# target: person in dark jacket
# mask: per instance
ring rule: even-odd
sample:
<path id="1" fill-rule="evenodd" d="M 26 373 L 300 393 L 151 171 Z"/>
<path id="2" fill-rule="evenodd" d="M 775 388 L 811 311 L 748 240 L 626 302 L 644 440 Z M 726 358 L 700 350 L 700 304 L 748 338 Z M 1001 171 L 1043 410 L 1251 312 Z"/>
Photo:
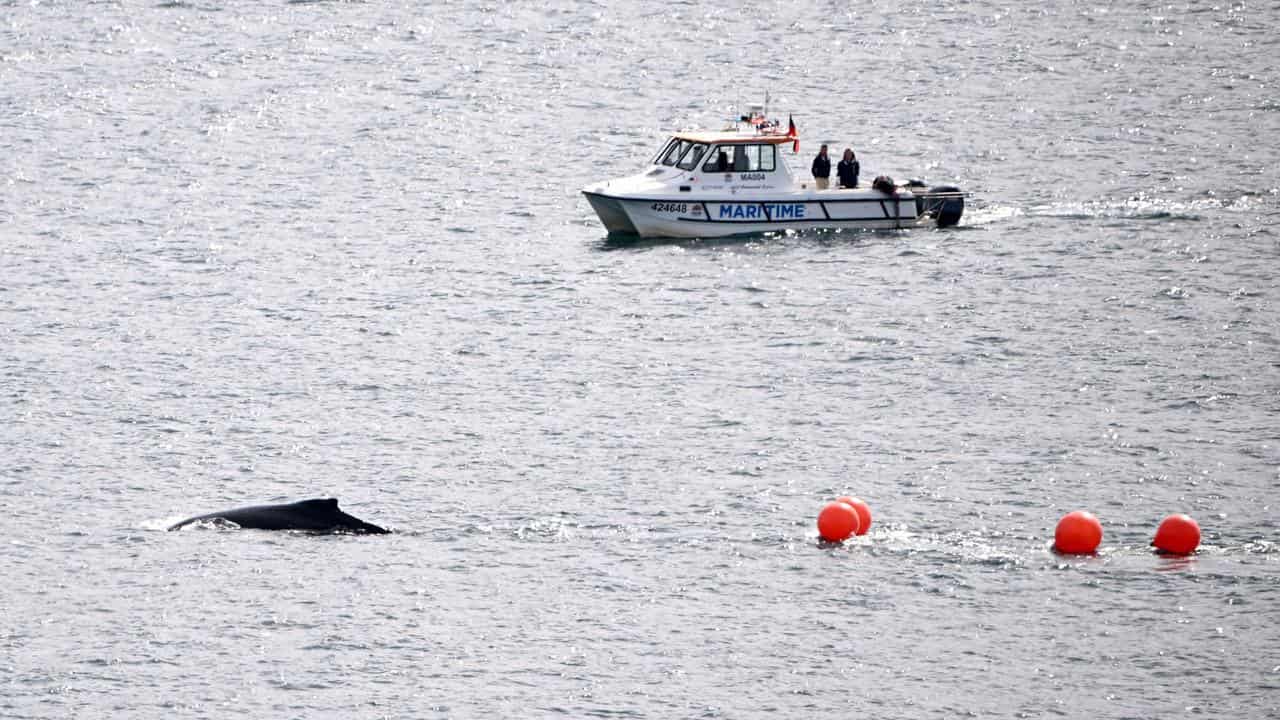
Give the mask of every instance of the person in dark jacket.
<path id="1" fill-rule="evenodd" d="M 831 165 L 828 155 L 828 146 L 823 143 L 818 154 L 815 158 L 812 165 L 812 174 L 815 180 L 815 185 L 818 190 L 824 190 L 829 188 L 829 180 Z"/>
<path id="2" fill-rule="evenodd" d="M 852 149 L 846 148 L 843 154 L 843 158 L 838 164 L 837 170 L 840 188 L 857 188 L 858 178 L 860 170 L 860 166 Z"/>

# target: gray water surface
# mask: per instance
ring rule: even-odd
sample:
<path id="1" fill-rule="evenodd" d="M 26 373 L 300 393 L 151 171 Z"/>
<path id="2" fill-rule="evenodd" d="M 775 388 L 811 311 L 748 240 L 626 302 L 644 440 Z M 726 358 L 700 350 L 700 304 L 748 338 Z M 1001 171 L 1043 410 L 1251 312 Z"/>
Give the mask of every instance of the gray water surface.
<path id="1" fill-rule="evenodd" d="M 0 2 L 0 512 L 0 717 L 362 717 L 1040 718 L 1274 717 L 1280 714 L 1280 560 L 1276 488 L 1280 487 L 1280 69 L 1279 10 L 1264 3 L 758 3 L 754 4 L 208 2 Z M 637 170 L 672 129 L 716 126 L 768 92 L 774 114 L 793 115 L 801 132 L 800 172 L 822 142 L 856 149 L 865 174 L 954 183 L 973 193 L 961 227 L 940 231 L 794 234 L 715 241 L 622 243 L 608 240 L 578 188 Z M 183 517 L 235 506 L 327 496 L 396 535 L 359 538 L 165 526 Z M 824 502 L 846 492 L 868 499 L 876 516 L 871 534 L 842 546 L 819 545 L 813 520 Z M 1058 517 L 1080 507 L 1098 514 L 1107 533 L 1099 557 L 1061 558 L 1047 549 Z M 1146 547 L 1161 517 L 1179 511 L 1199 519 L 1205 542 L 1194 558 L 1157 557 Z"/>

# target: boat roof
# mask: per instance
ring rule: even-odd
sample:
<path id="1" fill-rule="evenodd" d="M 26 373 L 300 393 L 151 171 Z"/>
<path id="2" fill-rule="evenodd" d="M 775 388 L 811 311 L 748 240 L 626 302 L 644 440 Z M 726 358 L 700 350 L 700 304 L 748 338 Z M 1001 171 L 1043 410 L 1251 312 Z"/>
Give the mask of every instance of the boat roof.
<path id="1" fill-rule="evenodd" d="M 747 132 L 739 130 L 732 131 L 682 131 L 672 134 L 675 138 L 698 143 L 713 144 L 771 144 L 778 145 L 791 142 L 795 139 L 784 134 Z"/>

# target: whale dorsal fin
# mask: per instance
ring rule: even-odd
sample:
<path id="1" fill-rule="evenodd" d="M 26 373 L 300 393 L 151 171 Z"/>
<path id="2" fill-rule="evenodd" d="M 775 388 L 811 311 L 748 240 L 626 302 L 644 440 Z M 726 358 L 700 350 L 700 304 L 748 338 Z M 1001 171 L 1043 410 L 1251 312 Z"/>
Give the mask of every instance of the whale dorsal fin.
<path id="1" fill-rule="evenodd" d="M 317 499 L 311 499 L 299 502 L 297 505 L 319 509 L 338 510 L 338 500 L 335 498 L 319 498 Z"/>

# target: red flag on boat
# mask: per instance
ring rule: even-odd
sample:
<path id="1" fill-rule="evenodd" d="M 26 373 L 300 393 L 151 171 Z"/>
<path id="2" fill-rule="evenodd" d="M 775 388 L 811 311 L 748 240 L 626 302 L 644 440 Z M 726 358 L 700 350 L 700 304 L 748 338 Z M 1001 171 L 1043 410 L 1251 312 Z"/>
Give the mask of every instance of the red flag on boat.
<path id="1" fill-rule="evenodd" d="M 792 116 L 789 114 L 789 128 L 787 133 L 787 137 L 793 139 L 793 152 L 798 154 L 799 148 L 798 132 Z"/>

